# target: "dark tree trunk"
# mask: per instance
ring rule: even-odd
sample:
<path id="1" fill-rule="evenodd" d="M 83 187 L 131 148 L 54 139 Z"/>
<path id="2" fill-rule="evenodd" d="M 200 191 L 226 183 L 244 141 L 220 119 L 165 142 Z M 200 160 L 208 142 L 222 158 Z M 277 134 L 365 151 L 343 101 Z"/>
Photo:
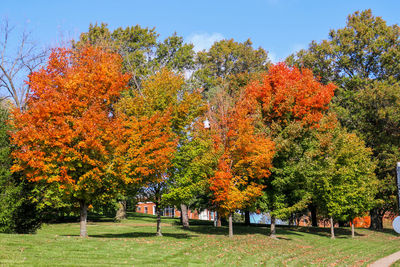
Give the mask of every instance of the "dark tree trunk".
<path id="1" fill-rule="evenodd" d="M 189 224 L 188 209 L 187 205 L 183 204 L 181 204 L 181 215 L 183 228 L 189 228 Z"/>
<path id="2" fill-rule="evenodd" d="M 245 225 L 248 226 L 250 225 L 250 211 L 246 210 L 245 213 Z"/>
<path id="3" fill-rule="evenodd" d="M 156 207 L 157 223 L 157 229 L 156 236 L 162 236 L 161 227 L 161 210 L 158 203 L 156 203 Z"/>
<path id="4" fill-rule="evenodd" d="M 229 237 L 233 237 L 233 217 L 231 212 L 229 215 Z"/>
<path id="5" fill-rule="evenodd" d="M 315 205 L 311 205 L 310 207 L 311 215 L 312 226 L 314 227 L 318 227 L 317 214 L 317 210 Z"/>
<path id="6" fill-rule="evenodd" d="M 334 222 L 332 217 L 330 217 L 330 223 L 331 235 L 331 239 L 334 239 L 335 238 L 334 227 Z"/>
<path id="7" fill-rule="evenodd" d="M 270 231 L 271 231 L 270 233 L 270 237 L 272 238 L 276 238 L 276 220 L 275 216 L 271 216 L 271 220 Z"/>
<path id="8" fill-rule="evenodd" d="M 221 227 L 222 226 L 220 214 L 218 212 L 217 215 L 217 223 L 216 227 Z"/>
<path id="9" fill-rule="evenodd" d="M 182 212 L 182 211 L 179 207 L 180 214 L 180 218 L 179 216 L 180 222 L 181 226 L 183 223 L 182 215 L 183 217 Z"/>
<path id="10" fill-rule="evenodd" d="M 126 201 L 119 201 L 118 204 L 119 207 L 117 211 L 115 219 L 118 221 L 120 221 L 124 219 L 126 219 L 126 209 L 127 205 Z"/>
<path id="11" fill-rule="evenodd" d="M 88 236 L 87 231 L 87 214 L 88 204 L 83 200 L 81 200 L 80 203 L 80 237 L 85 238 Z"/>
<path id="12" fill-rule="evenodd" d="M 383 230 L 383 218 L 384 212 L 380 212 L 380 209 L 375 208 L 375 209 L 370 210 L 370 214 L 371 222 L 370 229 L 375 230 Z"/>
<path id="13" fill-rule="evenodd" d="M 289 226 L 293 226 L 295 223 L 294 215 L 292 214 L 289 218 Z"/>

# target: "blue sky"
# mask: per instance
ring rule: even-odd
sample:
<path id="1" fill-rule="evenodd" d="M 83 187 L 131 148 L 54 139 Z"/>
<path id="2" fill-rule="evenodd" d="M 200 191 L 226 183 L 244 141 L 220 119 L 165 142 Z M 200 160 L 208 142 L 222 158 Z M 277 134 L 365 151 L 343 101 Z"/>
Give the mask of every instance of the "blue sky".
<path id="1" fill-rule="evenodd" d="M 256 47 L 260 46 L 267 50 L 274 61 L 279 61 L 291 53 L 305 47 L 313 40 L 321 40 L 327 38 L 329 30 L 345 26 L 347 15 L 356 11 L 371 8 L 374 15 L 383 17 L 389 24 L 400 24 L 400 0 L 362 0 L 334 0 L 330 1 L 304 0 L 269 0 L 227 1 L 223 0 L 183 1 L 127 1 L 117 0 L 107 1 L 99 0 L 95 1 L 83 0 L 55 1 L 33 0 L 1 0 L 0 16 L 8 18 L 10 24 L 15 25 L 17 30 L 25 28 L 29 29 L 37 43 L 44 46 L 54 46 L 67 39 L 77 38 L 81 32 L 87 31 L 89 23 L 102 22 L 108 23 L 111 29 L 139 24 L 143 27 L 155 27 L 157 32 L 164 38 L 176 31 L 178 35 L 183 36 L 187 42 L 193 42 L 197 49 L 207 48 L 213 41 L 224 38 L 232 38 L 238 41 L 243 41 L 250 37 Z"/>

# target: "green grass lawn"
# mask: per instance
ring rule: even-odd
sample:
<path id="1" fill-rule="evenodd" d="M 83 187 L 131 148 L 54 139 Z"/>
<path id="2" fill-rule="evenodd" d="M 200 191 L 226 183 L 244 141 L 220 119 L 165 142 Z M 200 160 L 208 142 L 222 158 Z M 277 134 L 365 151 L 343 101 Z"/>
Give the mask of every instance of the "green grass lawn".
<path id="1" fill-rule="evenodd" d="M 365 229 L 356 229 L 357 237 L 351 238 L 349 229 L 336 229 L 337 238 L 333 241 L 329 237 L 329 228 L 300 228 L 278 227 L 277 231 L 278 239 L 270 239 L 267 235 L 269 230 L 264 227 L 258 227 L 234 226 L 235 238 L 227 238 L 227 227 L 215 228 L 211 225 L 202 225 L 194 220 L 190 230 L 183 230 L 177 223 L 178 219 L 163 218 L 163 237 L 155 237 L 155 217 L 136 214 L 130 214 L 129 218 L 119 223 L 110 221 L 90 222 L 88 226 L 89 238 L 83 240 L 79 236 L 79 223 L 68 223 L 44 225 L 35 235 L 24 235 L 0 234 L 0 266 L 20 265 L 33 266 L 196 266 L 264 266 L 307 266 L 313 264 L 317 266 L 365 266 L 370 262 L 400 250 L 400 237 L 391 230 L 376 232 Z"/>

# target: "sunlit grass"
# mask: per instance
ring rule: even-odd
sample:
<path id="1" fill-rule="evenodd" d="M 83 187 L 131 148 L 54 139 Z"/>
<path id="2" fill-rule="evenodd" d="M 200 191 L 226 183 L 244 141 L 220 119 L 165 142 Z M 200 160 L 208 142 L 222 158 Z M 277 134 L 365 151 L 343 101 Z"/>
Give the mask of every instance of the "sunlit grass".
<path id="1" fill-rule="evenodd" d="M 365 229 L 356 229 L 357 237 L 351 238 L 349 229 L 340 229 L 336 231 L 337 237 L 334 241 L 329 238 L 329 228 L 300 228 L 278 227 L 278 240 L 268 238 L 268 229 L 264 227 L 249 227 L 236 225 L 234 238 L 227 238 L 227 227 L 215 228 L 210 224 L 203 225 L 196 221 L 191 221 L 198 224 L 191 226 L 190 230 L 184 230 L 178 224 L 178 219 L 163 218 L 163 237 L 155 237 L 155 217 L 131 214 L 128 219 L 118 223 L 110 221 L 90 222 L 88 226 L 89 238 L 83 240 L 79 236 L 79 223 L 66 223 L 45 225 L 35 235 L 20 235 L 0 234 L 0 266 L 16 265 L 37 266 L 186 266 L 196 265 L 201 266 L 209 265 L 214 266 L 253 266 L 257 265 L 280 266 L 301 266 L 313 264 L 324 266 L 334 265 L 345 266 L 351 265 L 360 266 L 400 250 L 400 238 L 391 230 L 376 232 Z"/>

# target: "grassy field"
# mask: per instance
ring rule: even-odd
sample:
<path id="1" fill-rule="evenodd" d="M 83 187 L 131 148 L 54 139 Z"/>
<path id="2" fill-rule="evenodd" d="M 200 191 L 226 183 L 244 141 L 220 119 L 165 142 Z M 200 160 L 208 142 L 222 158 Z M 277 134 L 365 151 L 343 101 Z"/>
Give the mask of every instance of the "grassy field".
<path id="1" fill-rule="evenodd" d="M 178 219 L 163 218 L 163 237 L 155 237 L 155 217 L 136 214 L 130 214 L 129 218 L 119 223 L 110 221 L 90 222 L 88 228 L 90 237 L 84 240 L 79 237 L 79 223 L 68 223 L 44 225 L 37 234 L 29 235 L 22 235 L 0 234 L 0 266 L 24 265 L 29 266 L 205 266 L 305 266 L 313 264 L 317 266 L 365 266 L 372 261 L 400 250 L 400 237 L 391 230 L 380 232 L 375 232 L 365 229 L 356 229 L 357 237 L 351 238 L 349 229 L 337 229 L 337 237 L 334 241 L 329 238 L 329 228 L 296 228 L 282 227 L 277 229 L 278 239 L 270 239 L 267 235 L 269 230 L 264 227 L 234 226 L 235 237 L 230 239 L 226 236 L 227 232 L 227 227 L 215 228 L 210 225 L 192 225 L 190 230 L 183 230 L 177 223 Z"/>

